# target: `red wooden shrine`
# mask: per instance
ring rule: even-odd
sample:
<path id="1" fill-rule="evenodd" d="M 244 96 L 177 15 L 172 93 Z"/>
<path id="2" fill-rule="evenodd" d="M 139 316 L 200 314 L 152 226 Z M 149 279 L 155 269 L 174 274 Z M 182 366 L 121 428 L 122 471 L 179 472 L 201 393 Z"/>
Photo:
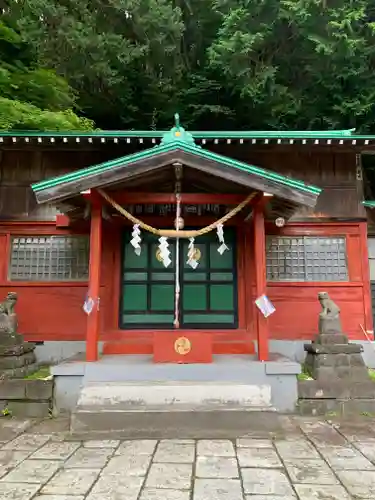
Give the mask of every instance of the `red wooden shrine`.
<path id="1" fill-rule="evenodd" d="M 62 184 L 41 186 L 35 193 L 41 207 L 59 207 L 60 213 L 41 212 L 36 204 L 20 209 L 12 200 L 0 206 L 0 288 L 4 297 L 8 291 L 18 292 L 19 331 L 30 341 L 86 341 L 86 361 L 97 361 L 101 341 L 104 354 L 149 354 L 155 362 L 208 363 L 218 354 L 253 354 L 256 350 L 260 360 L 268 360 L 272 341 L 310 340 L 316 333 L 318 308 L 317 293 L 325 289 L 341 307 L 343 326 L 350 339 L 364 340 L 363 330 L 372 331 L 372 315 L 367 246 L 367 217 L 361 201 L 355 148 L 352 142 L 345 149 L 346 136 L 332 136 L 328 145 L 315 137 L 291 139 L 286 143 L 277 138 L 249 140 L 248 146 L 216 140 L 213 132 L 211 150 L 205 157 L 189 143 L 165 143 L 158 159 L 151 155 L 144 160 L 141 155 L 154 148 L 128 155 L 113 151 L 113 147 L 102 155 L 112 165 L 90 184 L 93 173 L 84 177 L 86 170 L 66 168 L 73 163 L 83 167 L 100 161 L 84 158 L 92 153 L 94 159 L 100 146 L 90 153 L 91 144 L 83 154 L 81 141 L 68 150 L 62 141 L 58 149 L 36 152 L 37 144 L 23 143 L 21 153 L 9 139 L 3 152 L 1 190 L 25 187 L 29 199 L 33 195 L 29 186 L 37 181 L 62 179 Z M 132 223 L 115 212 L 95 188 L 103 188 L 120 206 L 175 205 L 176 199 L 167 166 L 177 159 L 186 169 L 186 184 L 181 191 L 181 205 L 186 206 L 222 206 L 232 208 L 242 202 L 250 191 L 256 194 L 247 207 L 224 224 L 224 232 L 231 227 L 235 232 L 236 324 L 230 328 L 201 325 L 176 329 L 135 324 L 134 328 L 122 328 L 120 318 L 123 305 L 121 276 L 125 273 L 121 239 L 124 228 L 132 229 Z M 81 235 L 89 238 L 88 279 L 29 279 L 14 277 L 15 242 L 45 237 L 63 237 Z M 345 242 L 345 280 L 284 279 L 281 270 L 276 280 L 269 277 L 278 255 L 272 257 L 267 239 L 274 236 L 299 245 L 306 239 L 325 238 L 337 246 Z M 156 228 L 174 228 L 174 215 L 141 214 L 138 218 Z M 205 227 L 220 217 L 196 213 L 184 214 L 185 227 Z M 314 184 L 320 187 L 315 206 L 304 203 L 304 187 L 292 179 L 302 179 L 307 185 Z M 266 319 L 255 305 L 256 298 L 264 294 L 268 296 L 277 311 Z M 241 161 L 237 172 L 225 158 L 241 156 L 246 164 L 260 165 L 264 170 L 246 172 L 250 180 L 248 186 Z M 88 296 L 94 303 L 91 313 L 85 314 L 82 307 Z M 83 172 L 79 182 L 66 177 L 66 172 Z M 10 174 L 10 166 L 17 157 L 18 172 Z M 24 177 L 27 168 L 34 173 L 27 182 Z M 274 169 L 284 176 L 281 180 L 273 175 Z M 312 258 L 304 247 L 304 259 Z M 274 223 L 279 217 L 285 221 L 280 225 Z M 41 173 L 43 164 L 50 167 Z M 291 189 L 289 202 L 287 189 Z"/>

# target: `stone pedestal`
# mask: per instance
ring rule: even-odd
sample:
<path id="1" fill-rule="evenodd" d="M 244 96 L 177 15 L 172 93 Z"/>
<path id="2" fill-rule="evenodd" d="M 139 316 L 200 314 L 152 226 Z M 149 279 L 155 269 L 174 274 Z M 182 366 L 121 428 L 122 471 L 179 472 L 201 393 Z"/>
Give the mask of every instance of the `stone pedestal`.
<path id="1" fill-rule="evenodd" d="M 368 371 L 361 354 L 363 347 L 358 344 L 350 344 L 346 335 L 339 333 L 330 333 L 328 334 L 321 334 L 310 344 L 305 344 L 305 350 L 307 353 L 305 364 L 306 368 L 315 380 L 326 381 L 340 380 L 345 379 L 349 381 L 362 382 L 367 382 L 369 379 Z"/>
<path id="2" fill-rule="evenodd" d="M 37 370 L 37 368 L 35 353 L 35 345 L 30 343 L 24 342 L 22 336 L 18 335 L 14 340 L 14 343 L 7 341 L 9 342 L 4 343 L 4 336 L 0 334 L 0 379 L 9 378 L 22 378 Z"/>
<path id="3" fill-rule="evenodd" d="M 305 364 L 306 370 L 310 373 L 314 380 L 307 380 L 299 381 L 298 386 L 299 401 L 298 405 L 300 413 L 316 415 L 321 414 L 330 414 L 348 417 L 362 414 L 375 415 L 375 384 L 370 378 L 361 353 L 363 349 L 361 345 L 349 343 L 347 336 L 341 333 L 319 334 L 314 342 L 305 345 L 306 357 Z"/>
<path id="4" fill-rule="evenodd" d="M 319 292 L 318 297 L 322 307 L 318 322 L 319 333 L 313 343 L 305 345 L 306 356 L 305 363 L 306 369 L 314 380 L 301 380 L 298 384 L 298 391 L 299 397 L 298 406 L 301 413 L 314 415 L 329 413 L 338 414 L 347 416 L 360 413 L 375 414 L 375 384 L 371 379 L 361 353 L 363 349 L 361 345 L 349 343 L 347 336 L 342 332 L 340 318 L 340 309 L 330 298 L 327 292 Z"/>

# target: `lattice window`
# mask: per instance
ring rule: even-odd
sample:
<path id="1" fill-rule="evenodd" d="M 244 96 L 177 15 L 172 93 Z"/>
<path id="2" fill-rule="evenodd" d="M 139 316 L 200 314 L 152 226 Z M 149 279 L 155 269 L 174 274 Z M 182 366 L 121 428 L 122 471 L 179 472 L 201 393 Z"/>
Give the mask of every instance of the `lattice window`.
<path id="1" fill-rule="evenodd" d="M 348 271 L 346 255 L 346 241 L 344 237 L 291 237 L 267 236 L 266 249 L 267 247 L 267 279 L 270 281 L 282 281 L 337 282 L 348 281 Z"/>
<path id="2" fill-rule="evenodd" d="M 12 238 L 11 245 L 11 251 L 9 279 L 13 280 L 34 281 L 79 281 L 88 279 L 89 245 L 89 238 L 85 236 L 69 236 L 17 236 Z"/>

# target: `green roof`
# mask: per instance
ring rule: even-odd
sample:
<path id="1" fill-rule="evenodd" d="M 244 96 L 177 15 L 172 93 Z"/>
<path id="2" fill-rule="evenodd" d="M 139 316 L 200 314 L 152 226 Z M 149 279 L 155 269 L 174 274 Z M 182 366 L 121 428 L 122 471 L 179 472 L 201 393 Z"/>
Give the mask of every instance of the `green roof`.
<path id="1" fill-rule="evenodd" d="M 375 208 L 375 201 L 369 200 L 367 201 L 363 201 L 362 204 L 367 208 Z"/>
<path id="2" fill-rule="evenodd" d="M 265 169 L 252 165 L 212 152 L 194 144 L 191 138 L 191 134 L 187 133 L 182 127 L 175 127 L 165 134 L 163 139 L 162 144 L 127 156 L 112 160 L 70 173 L 54 178 L 46 180 L 33 184 L 32 188 L 35 193 L 47 189 L 71 182 L 78 181 L 94 175 L 98 175 L 120 166 L 126 166 L 138 161 L 147 159 L 160 154 L 169 152 L 178 149 L 188 153 L 229 166 L 247 173 L 255 175 L 275 182 L 279 184 L 294 188 L 304 192 L 316 195 L 320 195 L 321 189 L 304 183 Z M 172 140 L 172 134 L 174 134 L 174 140 Z"/>
<path id="3" fill-rule="evenodd" d="M 255 139 L 260 138 L 279 139 L 375 139 L 375 135 L 359 135 L 353 134 L 354 129 L 347 129 L 349 130 L 313 131 L 273 130 L 269 131 L 251 131 L 247 130 L 239 131 L 190 131 L 191 135 L 196 139 Z M 161 138 L 169 131 L 165 130 L 144 131 L 146 130 L 95 130 L 93 131 L 0 131 L 0 137 L 21 138 L 29 137 L 32 138 L 44 137 L 69 138 L 73 137 L 92 138 L 143 138 L 156 139 Z"/>

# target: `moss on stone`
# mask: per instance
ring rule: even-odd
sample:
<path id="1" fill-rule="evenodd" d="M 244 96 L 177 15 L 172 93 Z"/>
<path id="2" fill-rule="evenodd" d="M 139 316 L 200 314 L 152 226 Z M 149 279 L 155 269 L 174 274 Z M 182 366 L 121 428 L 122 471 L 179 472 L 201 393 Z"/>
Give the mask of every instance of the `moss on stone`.
<path id="1" fill-rule="evenodd" d="M 25 377 L 23 378 L 30 380 L 36 380 L 40 379 L 41 380 L 49 378 L 51 375 L 49 366 L 40 366 L 38 370 L 33 373 L 32 373 Z"/>

